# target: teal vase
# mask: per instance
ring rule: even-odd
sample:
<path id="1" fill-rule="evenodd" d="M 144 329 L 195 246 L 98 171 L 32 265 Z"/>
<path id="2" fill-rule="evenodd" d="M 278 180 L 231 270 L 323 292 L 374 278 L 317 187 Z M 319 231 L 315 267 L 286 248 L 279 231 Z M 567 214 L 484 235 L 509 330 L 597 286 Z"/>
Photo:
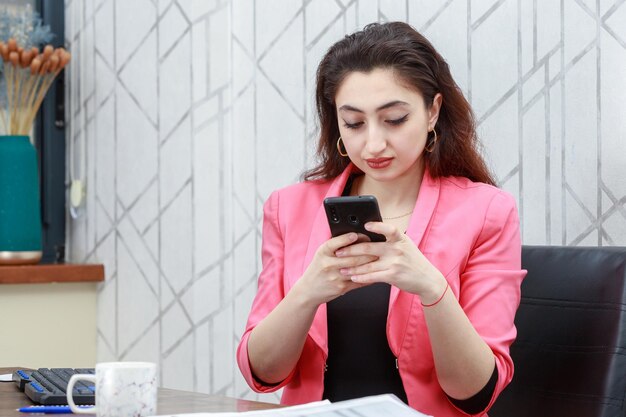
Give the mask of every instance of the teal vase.
<path id="1" fill-rule="evenodd" d="M 36 151 L 30 141 L 28 136 L 0 136 L 0 264 L 31 264 L 40 262 L 42 254 L 42 234 L 37 156 Z"/>

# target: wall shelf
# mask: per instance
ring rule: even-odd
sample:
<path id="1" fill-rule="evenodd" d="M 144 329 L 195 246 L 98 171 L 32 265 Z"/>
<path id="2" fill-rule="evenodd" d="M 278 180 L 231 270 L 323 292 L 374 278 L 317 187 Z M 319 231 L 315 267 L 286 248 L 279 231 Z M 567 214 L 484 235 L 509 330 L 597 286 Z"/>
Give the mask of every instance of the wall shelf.
<path id="1" fill-rule="evenodd" d="M 39 265 L 0 266 L 0 284 L 30 284 L 60 282 L 95 282 L 104 281 L 104 266 L 101 264 L 37 264 Z"/>

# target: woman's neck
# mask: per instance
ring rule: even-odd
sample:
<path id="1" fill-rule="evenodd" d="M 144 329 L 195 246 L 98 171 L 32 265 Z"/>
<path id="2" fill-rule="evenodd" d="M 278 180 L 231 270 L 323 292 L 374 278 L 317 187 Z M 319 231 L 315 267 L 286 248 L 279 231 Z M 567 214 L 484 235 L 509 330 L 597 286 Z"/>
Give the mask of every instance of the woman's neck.
<path id="1" fill-rule="evenodd" d="M 352 195 L 373 195 L 377 198 L 381 212 L 383 217 L 392 217 L 412 210 L 418 195 L 424 173 L 424 164 L 422 163 L 417 169 L 409 171 L 404 175 L 391 181 L 380 182 L 366 175 L 355 178 L 352 188 Z"/>

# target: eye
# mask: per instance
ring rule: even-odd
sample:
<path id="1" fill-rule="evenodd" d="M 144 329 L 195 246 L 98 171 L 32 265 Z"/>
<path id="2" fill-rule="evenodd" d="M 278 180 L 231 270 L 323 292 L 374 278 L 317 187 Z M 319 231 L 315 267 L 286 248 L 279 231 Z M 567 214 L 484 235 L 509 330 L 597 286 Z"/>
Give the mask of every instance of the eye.
<path id="1" fill-rule="evenodd" d="M 344 127 L 345 127 L 349 129 L 356 129 L 362 125 L 363 125 L 363 122 L 349 123 L 348 122 L 344 120 Z"/>
<path id="2" fill-rule="evenodd" d="M 392 125 L 399 125 L 405 122 L 408 118 L 408 114 L 407 114 L 402 117 L 398 119 L 388 120 L 386 120 L 384 121 Z"/>

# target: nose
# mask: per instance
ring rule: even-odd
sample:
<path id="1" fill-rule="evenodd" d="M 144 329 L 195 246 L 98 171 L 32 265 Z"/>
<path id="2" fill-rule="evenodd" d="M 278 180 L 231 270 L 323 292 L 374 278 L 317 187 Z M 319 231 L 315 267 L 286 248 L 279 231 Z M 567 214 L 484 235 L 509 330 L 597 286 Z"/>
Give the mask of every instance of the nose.
<path id="1" fill-rule="evenodd" d="M 373 124 L 368 131 L 366 146 L 367 152 L 372 155 L 377 155 L 382 153 L 386 148 L 387 141 L 386 140 L 386 133 L 385 129 L 383 129 Z"/>

